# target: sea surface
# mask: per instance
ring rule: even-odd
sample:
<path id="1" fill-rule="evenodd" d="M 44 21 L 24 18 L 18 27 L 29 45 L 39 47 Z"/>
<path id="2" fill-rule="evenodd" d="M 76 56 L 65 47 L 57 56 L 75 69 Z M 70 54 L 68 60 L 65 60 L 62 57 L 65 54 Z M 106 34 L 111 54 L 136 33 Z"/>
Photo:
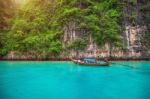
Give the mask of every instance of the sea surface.
<path id="1" fill-rule="evenodd" d="M 71 62 L 59 62 L 37 61 L 4 61 L 0 61 L 0 99 L 150 99 L 150 61 L 137 61 L 139 62 L 131 61 L 126 61 L 112 62 L 111 67 L 92 67 L 80 66 L 75 64 Z"/>

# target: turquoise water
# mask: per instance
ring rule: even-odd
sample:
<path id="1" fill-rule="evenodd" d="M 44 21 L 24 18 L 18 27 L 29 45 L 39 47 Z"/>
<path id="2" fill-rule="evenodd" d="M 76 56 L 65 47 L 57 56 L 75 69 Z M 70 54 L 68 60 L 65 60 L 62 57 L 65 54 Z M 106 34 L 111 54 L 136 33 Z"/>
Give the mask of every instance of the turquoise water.
<path id="1" fill-rule="evenodd" d="M 150 99 L 150 62 L 115 62 L 109 67 L 81 67 L 70 62 L 10 62 L 2 61 L 0 64 L 0 99 Z"/>

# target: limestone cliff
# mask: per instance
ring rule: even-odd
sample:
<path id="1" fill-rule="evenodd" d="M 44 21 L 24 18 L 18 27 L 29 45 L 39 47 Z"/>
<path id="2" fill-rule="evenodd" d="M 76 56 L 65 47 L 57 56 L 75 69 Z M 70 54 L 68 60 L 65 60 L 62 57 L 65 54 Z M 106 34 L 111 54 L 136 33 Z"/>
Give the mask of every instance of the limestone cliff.
<path id="1" fill-rule="evenodd" d="M 150 51 L 148 48 L 147 50 L 145 49 L 144 48 L 143 40 L 146 35 L 149 34 L 150 24 L 150 13 L 148 9 L 150 8 L 150 1 L 146 0 L 138 0 L 133 4 L 128 4 L 123 8 L 122 25 L 122 33 L 121 31 L 123 45 L 125 49 L 121 49 L 115 48 L 111 49 L 111 53 L 110 54 L 110 49 L 107 43 L 103 48 L 98 47 L 92 40 L 89 41 L 87 47 L 87 48 L 78 55 L 83 55 L 87 56 L 90 54 L 91 54 L 97 57 L 107 57 L 124 58 L 141 58 L 141 57 L 145 58 L 149 58 L 150 56 Z M 64 46 L 77 38 L 83 38 L 85 33 L 85 31 L 79 31 L 75 30 L 75 23 L 70 23 L 69 27 L 67 28 L 65 28 L 64 37 Z M 74 56 L 76 55 L 75 51 L 70 51 L 72 52 L 71 55 Z M 88 52 L 89 47 L 92 47 L 93 50 L 89 51 Z M 69 50 L 68 55 L 70 52 Z M 91 39 L 90 37 L 88 38 Z M 149 48 L 148 45 L 147 47 Z"/>
<path id="2" fill-rule="evenodd" d="M 98 46 L 97 45 L 95 41 L 93 40 L 92 36 L 89 32 L 88 33 L 89 29 L 81 29 L 76 22 L 72 21 L 70 21 L 72 17 L 73 18 L 77 18 L 72 16 L 65 26 L 61 26 L 63 33 L 61 41 L 63 47 L 63 51 L 59 55 L 55 55 L 43 56 L 38 53 L 36 53 L 33 55 L 27 52 L 23 53 L 20 53 L 16 51 L 12 51 L 12 50 L 7 53 L 8 54 L 1 57 L 4 59 L 50 59 L 48 58 L 57 59 L 68 59 L 69 57 L 88 56 L 93 56 L 101 58 L 108 57 L 116 59 L 143 59 L 148 58 L 150 59 L 150 8 L 150 1 L 148 0 L 124 0 L 122 1 L 126 1 L 124 5 L 121 9 L 123 13 L 121 17 L 121 21 L 119 25 L 121 25 L 121 30 L 120 34 L 122 38 L 123 47 L 120 48 L 112 47 L 107 43 L 102 47 Z M 83 50 L 77 51 L 79 50 L 73 49 L 69 49 L 68 46 L 69 45 L 77 39 L 79 39 L 79 38 L 83 39 L 87 39 L 86 42 L 86 48 Z M 7 24 L 3 24 L 5 25 L 0 25 L 0 29 L 3 28 L 1 29 L 8 27 Z M 82 9 L 85 7 L 88 7 L 88 5 L 83 5 L 85 6 L 81 7 L 81 0 L 80 0 L 80 4 L 79 8 Z M 91 21 L 95 19 L 95 17 L 87 21 Z M 78 11 L 77 7 L 76 9 L 73 9 L 73 11 Z M 67 18 L 73 15 L 75 15 L 71 13 Z M 84 28 L 88 24 L 83 24 Z M 80 13 L 74 12 L 76 13 L 74 14 L 82 14 Z M 19 5 L 19 2 L 14 4 Z M 1 12 L 0 16 L 4 15 Z M 10 0 L 15 2 L 17 0 Z M 10 6 L 10 8 L 13 8 L 13 6 Z M 5 4 L 7 2 L 4 2 L 4 6 Z M 68 13 L 70 10 L 66 12 Z M 82 21 L 81 19 L 78 21 Z M 2 39 L 2 35 L 0 39 Z M 87 11 L 88 13 L 88 10 L 84 10 Z M 83 15 L 86 16 L 86 15 L 87 14 Z M 1 43 L 0 46 L 2 46 Z M 8 17 L 9 19 L 9 14 Z M 62 19 L 64 18 L 63 16 Z"/>

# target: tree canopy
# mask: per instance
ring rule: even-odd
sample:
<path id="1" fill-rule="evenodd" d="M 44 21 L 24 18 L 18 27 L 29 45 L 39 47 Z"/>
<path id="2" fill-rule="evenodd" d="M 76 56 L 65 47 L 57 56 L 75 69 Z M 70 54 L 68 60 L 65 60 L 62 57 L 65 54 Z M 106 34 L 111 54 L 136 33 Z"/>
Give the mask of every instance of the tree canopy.
<path id="1" fill-rule="evenodd" d="M 62 43 L 62 39 L 64 31 L 63 29 L 64 27 L 69 25 L 69 22 L 74 22 L 78 25 L 76 25 L 76 29 L 82 30 L 86 31 L 88 35 L 92 36 L 93 40 L 97 43 L 97 45 L 101 47 L 108 43 L 111 45 L 116 46 L 120 46 L 121 44 L 121 36 L 120 32 L 121 28 L 120 23 L 119 21 L 121 16 L 122 2 L 117 0 L 27 0 L 26 2 L 17 9 L 14 17 L 12 17 L 9 29 L 8 30 L 3 37 L 5 38 L 1 41 L 1 42 L 3 46 L 2 47 L 0 51 L 0 54 L 6 54 L 11 51 L 14 51 L 22 53 L 29 53 L 35 55 L 40 54 L 45 56 L 46 55 L 53 55 L 58 54 L 63 50 Z M 84 43 L 80 45 L 86 46 L 85 41 L 85 40 L 81 38 L 77 39 L 79 40 L 73 41 L 73 44 L 76 49 L 80 43 Z M 1 19 L 1 21 L 4 14 L 0 14 Z M 0 5 L 1 8 L 3 8 L 3 5 Z M 80 47 L 84 49 L 82 46 Z M 4 10 L 1 11 L 5 12 Z M 7 22 L 2 22 L 5 23 Z"/>

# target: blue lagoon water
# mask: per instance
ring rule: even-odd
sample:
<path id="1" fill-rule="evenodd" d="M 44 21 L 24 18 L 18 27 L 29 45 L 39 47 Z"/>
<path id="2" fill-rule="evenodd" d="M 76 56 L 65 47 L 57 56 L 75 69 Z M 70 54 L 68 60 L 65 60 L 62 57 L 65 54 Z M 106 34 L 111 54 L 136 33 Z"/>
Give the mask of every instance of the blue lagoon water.
<path id="1" fill-rule="evenodd" d="M 0 64 L 0 99 L 150 99 L 150 62 L 143 62 L 145 61 L 137 62 L 115 62 L 109 67 L 82 67 L 75 64 L 71 62 L 32 62 L 34 61 L 28 62 L 17 62 L 5 61 L 1 61 Z"/>

